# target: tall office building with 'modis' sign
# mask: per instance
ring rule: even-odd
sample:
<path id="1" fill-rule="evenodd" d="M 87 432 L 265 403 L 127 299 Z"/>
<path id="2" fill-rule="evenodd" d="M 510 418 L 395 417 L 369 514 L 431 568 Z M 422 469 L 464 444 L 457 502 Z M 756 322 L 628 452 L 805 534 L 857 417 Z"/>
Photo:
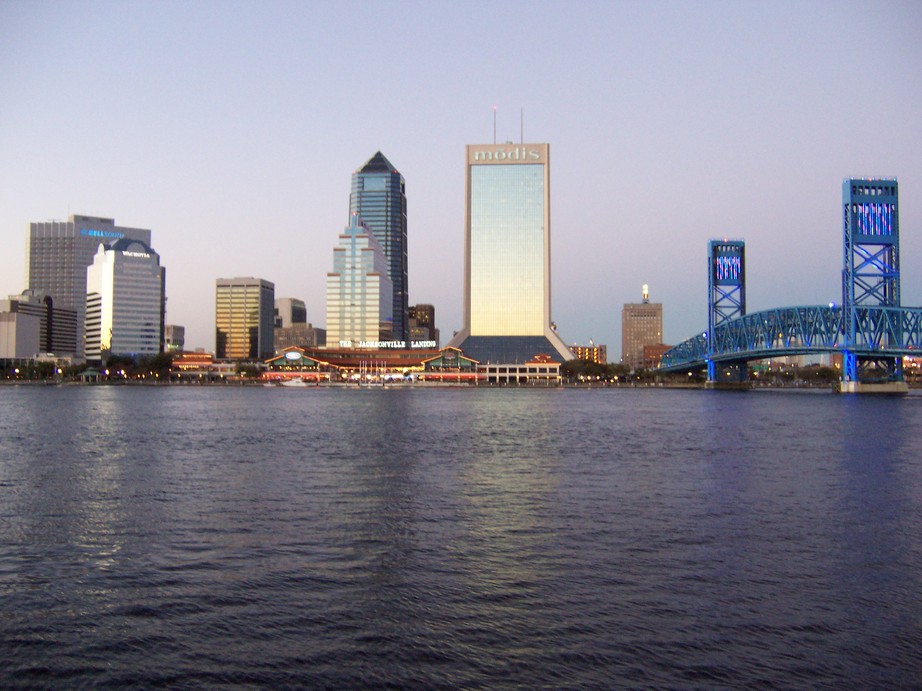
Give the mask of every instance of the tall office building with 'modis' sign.
<path id="1" fill-rule="evenodd" d="M 87 270 L 93 263 L 100 244 L 108 245 L 122 239 L 136 240 L 151 245 L 151 230 L 116 226 L 113 219 L 76 215 L 71 215 L 67 221 L 34 222 L 29 224 L 26 253 L 26 289 L 44 293 L 53 299 L 55 307 L 75 310 L 77 314 L 77 324 L 76 355 L 82 356 L 84 349 L 84 338 L 87 285 Z"/>
<path id="2" fill-rule="evenodd" d="M 392 339 L 406 341 L 409 336 L 408 262 L 407 245 L 407 204 L 404 178 L 383 154 L 379 151 L 353 174 L 350 198 L 350 224 L 352 215 L 357 214 L 361 222 L 369 228 L 381 246 L 387 259 L 388 275 L 393 287 Z"/>
<path id="3" fill-rule="evenodd" d="M 550 232 L 550 175 L 549 144 L 506 145 L 470 145 L 466 147 L 466 195 L 464 293 L 464 325 L 448 345 L 463 349 L 464 354 L 483 363 L 525 363 L 540 355 L 548 355 L 555 361 L 562 362 L 573 358 L 572 354 L 551 325 Z"/>

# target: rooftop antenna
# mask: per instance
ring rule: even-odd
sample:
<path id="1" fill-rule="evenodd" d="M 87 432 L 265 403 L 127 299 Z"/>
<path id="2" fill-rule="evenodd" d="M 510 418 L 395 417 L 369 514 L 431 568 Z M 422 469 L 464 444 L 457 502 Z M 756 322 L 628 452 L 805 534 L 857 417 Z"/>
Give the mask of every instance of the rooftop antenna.
<path id="1" fill-rule="evenodd" d="M 520 143 L 524 145 L 524 108 L 520 108 Z"/>
<path id="2" fill-rule="evenodd" d="M 495 104 L 493 107 L 493 144 L 496 145 L 496 128 L 497 108 Z"/>

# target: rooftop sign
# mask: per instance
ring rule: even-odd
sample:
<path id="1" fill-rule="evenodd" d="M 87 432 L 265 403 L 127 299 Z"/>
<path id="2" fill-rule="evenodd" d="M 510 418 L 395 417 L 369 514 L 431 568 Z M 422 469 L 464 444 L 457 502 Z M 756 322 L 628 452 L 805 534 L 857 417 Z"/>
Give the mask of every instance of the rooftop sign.
<path id="1" fill-rule="evenodd" d="M 121 239 L 125 237 L 123 233 L 115 231 L 111 231 L 92 229 L 81 229 L 79 233 L 83 236 L 98 238 L 108 238 Z"/>
<path id="2" fill-rule="evenodd" d="M 488 164 L 493 163 L 497 164 L 522 163 L 547 163 L 548 144 L 506 144 L 504 145 L 471 145 L 467 147 L 469 164 Z"/>

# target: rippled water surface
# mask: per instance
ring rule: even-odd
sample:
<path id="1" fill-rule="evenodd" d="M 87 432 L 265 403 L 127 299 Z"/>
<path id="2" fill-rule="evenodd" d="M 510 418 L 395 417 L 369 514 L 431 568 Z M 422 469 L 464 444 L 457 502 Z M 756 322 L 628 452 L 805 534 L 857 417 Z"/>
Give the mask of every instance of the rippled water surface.
<path id="1" fill-rule="evenodd" d="M 308 389 L 141 387 L 5 387 L 0 387 L 0 686 L 329 687 L 476 687 L 747 686 L 912 687 L 922 681 L 922 397 L 884 398 L 795 393 L 638 390 Z"/>

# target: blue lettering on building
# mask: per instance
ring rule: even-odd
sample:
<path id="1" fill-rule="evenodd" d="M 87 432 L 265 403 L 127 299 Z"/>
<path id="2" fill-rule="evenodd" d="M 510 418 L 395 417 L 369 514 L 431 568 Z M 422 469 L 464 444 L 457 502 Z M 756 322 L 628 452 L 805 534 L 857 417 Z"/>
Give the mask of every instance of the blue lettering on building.
<path id="1" fill-rule="evenodd" d="M 103 238 L 111 238 L 120 239 L 126 237 L 122 232 L 112 231 L 89 229 L 81 229 L 80 233 L 84 236 Z"/>

